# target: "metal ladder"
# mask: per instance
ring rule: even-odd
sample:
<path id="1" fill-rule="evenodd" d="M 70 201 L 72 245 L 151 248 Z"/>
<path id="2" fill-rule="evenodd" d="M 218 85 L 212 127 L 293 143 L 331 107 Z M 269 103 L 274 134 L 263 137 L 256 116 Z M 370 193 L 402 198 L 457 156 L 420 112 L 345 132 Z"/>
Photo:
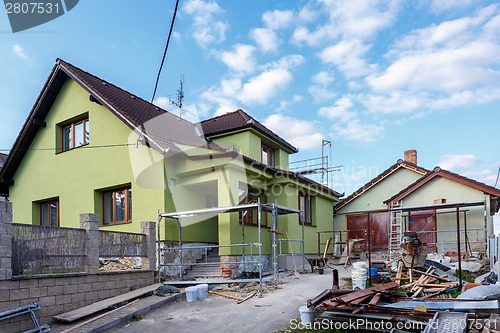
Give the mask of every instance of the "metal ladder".
<path id="1" fill-rule="evenodd" d="M 402 211 L 392 211 L 393 206 L 391 203 L 389 214 L 390 219 L 389 224 L 389 242 L 387 259 L 390 261 L 398 257 L 399 255 L 403 223 L 402 222 L 403 220 Z"/>

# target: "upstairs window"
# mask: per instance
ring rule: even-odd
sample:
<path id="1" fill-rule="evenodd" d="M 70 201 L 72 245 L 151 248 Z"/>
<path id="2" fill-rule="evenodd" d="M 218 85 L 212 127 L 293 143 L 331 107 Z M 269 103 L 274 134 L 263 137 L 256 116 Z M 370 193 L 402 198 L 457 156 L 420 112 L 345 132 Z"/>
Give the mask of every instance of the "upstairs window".
<path id="1" fill-rule="evenodd" d="M 50 201 L 40 203 L 40 225 L 44 226 L 59 227 L 59 200 L 52 200 Z"/>
<path id="2" fill-rule="evenodd" d="M 265 191 L 240 182 L 238 194 L 239 194 L 239 204 L 257 203 L 259 198 L 261 203 L 267 203 L 267 195 Z M 251 225 L 257 225 L 257 210 L 250 210 L 248 211 L 243 211 L 239 213 L 239 222 Z M 267 214 L 262 213 L 266 215 L 261 217 L 261 226 L 267 226 Z"/>
<path id="3" fill-rule="evenodd" d="M 299 217 L 299 221 L 301 224 L 303 219 L 305 225 L 312 225 L 312 203 L 311 196 L 305 194 L 301 192 L 299 192 L 299 209 L 302 213 L 300 219 Z"/>
<path id="4" fill-rule="evenodd" d="M 275 165 L 275 154 L 274 149 L 271 148 L 263 144 L 262 145 L 262 163 L 267 165 L 271 167 L 274 167 Z"/>
<path id="5" fill-rule="evenodd" d="M 85 145 L 89 144 L 89 122 L 88 118 L 84 119 L 81 119 L 70 124 L 66 125 L 62 127 L 62 151 L 66 151 L 75 148 Z"/>
<path id="6" fill-rule="evenodd" d="M 126 223 L 132 221 L 132 194 L 130 188 L 125 188 L 111 191 L 103 192 L 103 224 L 108 225 L 106 224 Z"/>

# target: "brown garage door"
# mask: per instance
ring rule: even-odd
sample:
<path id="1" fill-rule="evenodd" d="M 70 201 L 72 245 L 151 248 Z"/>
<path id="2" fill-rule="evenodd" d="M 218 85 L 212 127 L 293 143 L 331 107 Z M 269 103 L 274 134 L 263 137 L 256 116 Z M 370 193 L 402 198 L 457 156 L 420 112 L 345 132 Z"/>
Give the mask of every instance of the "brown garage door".
<path id="1" fill-rule="evenodd" d="M 409 225 L 409 230 L 412 231 L 417 232 L 418 238 L 424 243 L 428 243 L 427 247 L 429 252 L 436 252 L 436 233 L 432 231 L 436 231 L 436 210 L 430 210 L 428 211 L 411 212 L 408 225 Z"/>
<path id="2" fill-rule="evenodd" d="M 388 237 L 389 213 L 378 213 L 369 215 L 371 234 L 371 248 L 372 252 L 387 252 Z M 347 227 L 349 239 L 365 239 L 366 247 L 368 244 L 367 234 L 368 224 L 368 214 L 362 214 L 360 215 L 353 215 L 347 216 Z"/>

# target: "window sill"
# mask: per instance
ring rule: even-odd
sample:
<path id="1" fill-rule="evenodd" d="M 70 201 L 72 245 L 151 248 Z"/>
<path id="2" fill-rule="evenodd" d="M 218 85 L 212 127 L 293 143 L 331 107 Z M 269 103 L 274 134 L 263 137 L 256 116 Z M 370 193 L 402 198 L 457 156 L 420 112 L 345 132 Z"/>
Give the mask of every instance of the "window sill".
<path id="1" fill-rule="evenodd" d="M 108 227 L 117 225 L 130 224 L 133 222 L 131 221 L 127 221 L 129 222 L 123 222 L 109 223 L 100 225 L 99 227 Z"/>

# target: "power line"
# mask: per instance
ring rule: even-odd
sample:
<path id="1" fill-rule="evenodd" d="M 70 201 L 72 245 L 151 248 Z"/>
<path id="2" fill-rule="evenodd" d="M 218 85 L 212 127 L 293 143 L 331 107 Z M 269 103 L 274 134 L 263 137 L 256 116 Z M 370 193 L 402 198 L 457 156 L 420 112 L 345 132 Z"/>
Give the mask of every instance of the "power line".
<path id="1" fill-rule="evenodd" d="M 71 149 L 71 150 L 79 148 L 86 149 L 107 148 L 125 147 L 132 146 L 136 146 L 136 144 L 114 144 L 112 145 L 98 145 L 94 146 L 86 145 Z M 16 151 L 29 151 L 27 150 L 34 151 L 57 151 L 62 149 L 60 148 L 30 148 L 28 149 L 0 149 L 0 152 L 10 152 L 10 155 L 11 154 Z"/>
<path id="2" fill-rule="evenodd" d="M 177 0 L 176 3 L 172 20 L 168 37 L 160 67 L 158 71 L 157 77 L 153 94 L 151 101 L 152 104 L 157 90 L 159 80 L 164 62 L 169 44 L 176 16 L 179 0 Z"/>

